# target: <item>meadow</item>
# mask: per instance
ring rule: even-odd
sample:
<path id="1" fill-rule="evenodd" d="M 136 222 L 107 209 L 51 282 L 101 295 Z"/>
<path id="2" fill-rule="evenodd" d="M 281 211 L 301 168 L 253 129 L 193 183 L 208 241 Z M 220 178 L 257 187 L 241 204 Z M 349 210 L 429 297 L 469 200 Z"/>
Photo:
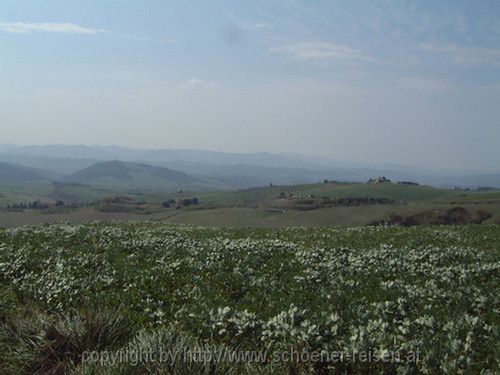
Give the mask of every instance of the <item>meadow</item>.
<path id="1" fill-rule="evenodd" d="M 116 190 L 98 188 L 94 186 L 65 184 L 45 185 L 26 185 L 18 189 L 11 186 L 0 186 L 0 227 L 60 222 L 82 223 L 94 220 L 115 220 L 119 221 L 136 220 L 160 220 L 174 223 L 224 227 L 284 228 L 292 226 L 322 227 L 367 225 L 373 222 L 389 220 L 392 215 L 408 216 L 448 210 L 457 207 L 464 207 L 471 215 L 480 210 L 490 214 L 485 223 L 500 224 L 500 190 L 479 191 L 475 190 L 461 190 L 391 183 L 385 184 L 372 184 L 331 182 L 325 183 L 260 187 L 240 190 L 207 192 L 168 192 Z M 6 210 L 8 204 L 39 200 L 53 205 L 56 200 L 64 201 L 66 206 L 61 209 L 39 210 Z M 180 201 L 197 196 L 199 205 L 177 209 L 174 205 L 166 208 L 161 204 L 166 201 Z M 327 200 L 376 199 L 384 202 L 355 205 L 330 205 Z M 108 204 L 102 203 L 117 196 L 130 198 L 130 203 Z"/>
<path id="2" fill-rule="evenodd" d="M 59 224 L 0 229 L 0 362 L 4 374 L 185 374 L 189 373 L 262 374 L 405 374 L 474 373 L 493 374 L 498 372 L 500 249 L 500 226 L 494 225 L 393 227 L 250 229 L 217 229 L 149 222 L 111 223 L 96 222 L 78 225 Z M 260 353 L 258 358 L 241 360 L 225 356 L 220 360 L 187 361 L 185 356 L 161 356 L 165 353 Z M 148 361 L 108 360 L 124 353 L 153 353 Z M 284 357 L 282 353 L 324 353 L 321 361 L 310 356 Z M 340 353 L 342 360 L 334 360 L 328 353 Z M 362 353 L 370 353 L 371 361 L 362 360 Z"/>

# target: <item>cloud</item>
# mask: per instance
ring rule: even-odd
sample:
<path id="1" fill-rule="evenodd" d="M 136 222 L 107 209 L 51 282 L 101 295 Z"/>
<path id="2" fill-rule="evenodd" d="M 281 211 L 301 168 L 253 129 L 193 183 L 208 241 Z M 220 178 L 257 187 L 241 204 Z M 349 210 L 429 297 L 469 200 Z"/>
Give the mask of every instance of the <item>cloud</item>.
<path id="1" fill-rule="evenodd" d="M 247 43 L 253 32 L 258 32 L 261 30 L 271 27 L 271 24 L 264 22 L 260 22 L 258 23 L 250 24 L 234 25 L 230 25 L 224 28 L 221 33 L 224 40 L 229 46 L 235 47 L 239 47 L 243 46 Z"/>
<path id="2" fill-rule="evenodd" d="M 254 29 L 258 29 L 267 28 L 271 26 L 269 23 L 265 22 L 259 22 L 261 23 L 256 23 L 250 26 L 250 28 Z"/>
<path id="3" fill-rule="evenodd" d="M 28 34 L 34 32 L 50 32 L 55 33 L 78 34 L 94 34 L 108 32 L 102 29 L 89 28 L 83 27 L 79 25 L 70 23 L 36 23 L 14 22 L 0 22 L 0 31 L 11 33 L 24 34 Z"/>
<path id="4" fill-rule="evenodd" d="M 301 43 L 291 44 L 286 46 L 270 48 L 269 52 L 277 53 L 289 56 L 296 60 L 305 61 L 328 61 L 351 60 L 372 60 L 360 51 L 346 46 L 329 43 L 317 43 L 305 42 Z"/>
<path id="5" fill-rule="evenodd" d="M 162 44 L 174 44 L 179 42 L 177 39 L 173 38 L 154 37 L 144 36 L 134 35 L 130 35 L 129 38 L 135 41 L 144 42 L 148 42 Z"/>
<path id="6" fill-rule="evenodd" d="M 240 26 L 237 28 L 242 29 L 261 29 L 268 28 L 272 25 L 266 22 L 260 22 L 255 24 Z"/>
<path id="7" fill-rule="evenodd" d="M 198 90 L 209 89 L 220 87 L 220 84 L 210 81 L 206 81 L 193 77 L 185 81 L 181 86 L 181 88 L 188 91 L 194 90 Z"/>
<path id="8" fill-rule="evenodd" d="M 447 56 L 452 63 L 466 65 L 500 65 L 500 49 L 496 48 L 466 47 L 459 46 L 450 44 L 446 45 L 427 43 L 423 43 L 419 46 L 424 50 L 432 53 L 441 54 Z"/>
<path id="9" fill-rule="evenodd" d="M 452 86 L 450 83 L 442 80 L 431 79 L 418 77 L 403 77 L 400 81 L 401 85 L 408 88 L 416 90 L 429 91 L 445 91 L 451 88 Z"/>
<path id="10" fill-rule="evenodd" d="M 225 42 L 230 46 L 235 47 L 239 47 L 245 44 L 247 37 L 245 28 L 234 26 L 230 26 L 222 30 L 222 36 Z"/>

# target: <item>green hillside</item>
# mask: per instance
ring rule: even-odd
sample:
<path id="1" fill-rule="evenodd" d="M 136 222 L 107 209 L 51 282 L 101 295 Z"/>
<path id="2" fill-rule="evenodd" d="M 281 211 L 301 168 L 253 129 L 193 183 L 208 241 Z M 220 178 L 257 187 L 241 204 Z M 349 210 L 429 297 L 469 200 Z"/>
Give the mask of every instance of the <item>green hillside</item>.
<path id="1" fill-rule="evenodd" d="M 55 174 L 48 172 L 11 163 L 0 162 L 0 184 L 5 185 L 23 184 L 27 183 L 47 181 L 55 177 Z"/>
<path id="2" fill-rule="evenodd" d="M 268 203 L 276 199 L 282 192 L 287 195 L 292 194 L 296 197 L 306 197 L 310 196 L 334 198 L 362 197 L 383 198 L 388 198 L 397 201 L 409 201 L 440 200 L 460 197 L 466 194 L 462 191 L 428 186 L 395 184 L 390 183 L 380 184 L 348 183 L 328 183 L 293 185 L 260 187 L 228 192 L 217 192 L 204 194 L 200 195 L 200 200 L 205 203 L 233 205 L 242 204 L 242 205 Z"/>
<path id="3" fill-rule="evenodd" d="M 153 166 L 147 164 L 116 161 L 109 161 L 95 164 L 87 168 L 81 170 L 65 178 L 65 181 L 89 184 L 96 186 L 105 187 L 119 191 L 134 189 L 155 190 L 164 190 L 173 191 L 185 189 L 192 190 L 216 190 L 222 187 L 220 184 L 207 180 L 196 178 L 182 172 L 172 170 L 168 168 Z"/>

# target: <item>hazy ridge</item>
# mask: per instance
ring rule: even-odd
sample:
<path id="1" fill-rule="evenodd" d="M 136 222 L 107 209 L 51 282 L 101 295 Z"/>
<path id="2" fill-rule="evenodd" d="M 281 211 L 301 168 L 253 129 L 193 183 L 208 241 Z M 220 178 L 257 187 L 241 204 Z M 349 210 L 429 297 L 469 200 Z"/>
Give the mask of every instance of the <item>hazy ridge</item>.
<path id="1" fill-rule="evenodd" d="M 56 145 L 33 145 L 23 146 L 2 144 L 0 148 L 0 161 L 52 172 L 54 176 L 62 175 L 69 176 L 81 170 L 101 162 L 116 160 L 139 163 L 166 168 L 196 177 L 217 181 L 222 186 L 237 188 L 275 184 L 290 184 L 315 182 L 325 179 L 362 182 L 373 176 L 383 175 L 393 180 L 409 180 L 424 184 L 452 187 L 478 187 L 483 186 L 500 187 L 500 173 L 483 173 L 448 171 L 437 171 L 394 164 L 376 164 L 341 161 L 295 154 L 250 153 L 252 154 L 219 152 L 202 150 L 159 150 L 133 149 L 116 146 Z"/>

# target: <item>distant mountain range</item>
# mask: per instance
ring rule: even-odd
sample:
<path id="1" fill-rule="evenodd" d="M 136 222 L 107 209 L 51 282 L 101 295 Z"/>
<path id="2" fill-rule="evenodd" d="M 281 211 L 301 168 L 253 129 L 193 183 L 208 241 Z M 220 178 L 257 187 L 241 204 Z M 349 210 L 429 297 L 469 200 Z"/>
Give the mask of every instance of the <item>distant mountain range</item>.
<path id="1" fill-rule="evenodd" d="M 376 164 L 341 161 L 295 154 L 283 154 L 261 153 L 245 154 L 195 150 L 162 150 L 132 149 L 115 146 L 103 146 L 41 145 L 25 146 L 2 144 L 0 148 L 0 162 L 14 164 L 30 169 L 33 181 L 43 181 L 43 178 L 80 181 L 92 184 L 113 183 L 137 187 L 161 188 L 187 185 L 201 189 L 240 188 L 272 184 L 291 184 L 317 182 L 325 179 L 345 181 L 363 182 L 372 177 L 382 175 L 394 180 L 407 180 L 436 186 L 457 187 L 475 187 L 486 186 L 500 188 L 500 173 L 482 174 L 451 171 L 436 171 L 393 164 Z M 0 182 L 21 179 L 23 174 L 28 171 L 13 173 L 18 178 L 8 177 L 8 173 L 0 176 Z M 36 179 L 37 174 L 43 177 Z"/>

